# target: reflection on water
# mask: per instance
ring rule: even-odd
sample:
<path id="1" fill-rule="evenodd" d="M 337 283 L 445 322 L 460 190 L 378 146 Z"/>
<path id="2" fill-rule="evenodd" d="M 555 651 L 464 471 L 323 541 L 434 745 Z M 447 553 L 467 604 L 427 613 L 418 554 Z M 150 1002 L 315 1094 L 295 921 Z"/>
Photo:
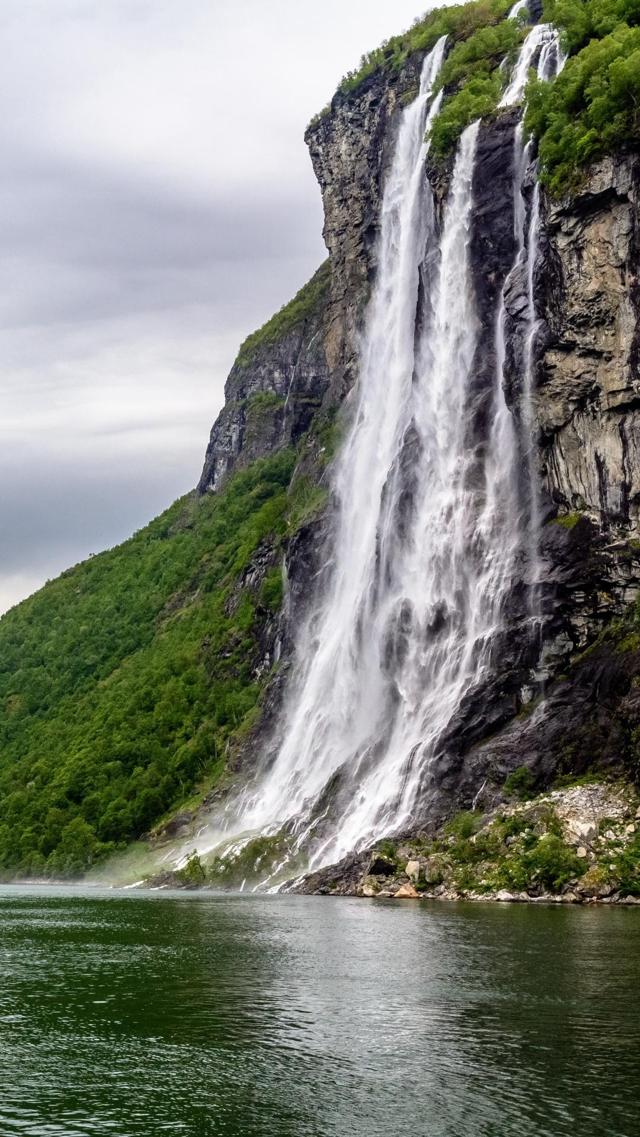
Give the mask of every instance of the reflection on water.
<path id="1" fill-rule="evenodd" d="M 7 888 L 0 891 L 0 1135 L 152 1137 L 171 1133 L 195 1137 L 482 1137 L 634 1137 L 640 1131 L 638 1073 L 640 958 L 640 911 L 410 904 L 312 898 L 100 893 Z"/>

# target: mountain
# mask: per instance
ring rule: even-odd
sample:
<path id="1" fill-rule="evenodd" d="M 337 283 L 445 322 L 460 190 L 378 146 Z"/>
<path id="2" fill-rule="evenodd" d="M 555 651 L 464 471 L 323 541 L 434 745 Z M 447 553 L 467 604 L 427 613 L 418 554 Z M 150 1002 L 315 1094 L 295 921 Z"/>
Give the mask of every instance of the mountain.
<path id="1" fill-rule="evenodd" d="M 221 881 L 316 869 L 384 838 L 430 832 L 461 810 L 496 809 L 515 782 L 541 792 L 558 780 L 611 773 L 638 780 L 640 616 L 638 289 L 640 7 L 635 0 L 558 0 L 544 5 L 480 0 L 435 11 L 364 59 L 307 129 L 306 139 L 323 198 L 328 259 L 292 302 L 243 344 L 227 381 L 225 406 L 213 428 L 199 487 L 126 543 L 68 571 L 0 620 L 0 871 L 6 875 L 77 875 L 142 837 L 198 880 L 213 865 Z"/>

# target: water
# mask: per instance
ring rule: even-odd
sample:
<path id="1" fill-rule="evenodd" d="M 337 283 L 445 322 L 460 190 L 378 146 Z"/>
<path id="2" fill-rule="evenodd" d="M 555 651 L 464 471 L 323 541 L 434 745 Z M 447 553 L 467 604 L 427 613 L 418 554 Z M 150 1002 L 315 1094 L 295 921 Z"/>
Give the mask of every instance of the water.
<path id="1" fill-rule="evenodd" d="M 540 582 L 542 570 L 539 553 L 541 516 L 534 405 L 536 343 L 539 323 L 536 309 L 535 274 L 538 258 L 541 226 L 540 187 L 531 168 L 533 157 L 533 141 L 524 142 L 522 120 L 514 127 L 513 160 L 513 184 L 515 255 L 513 267 L 505 282 L 497 319 L 496 350 L 499 371 L 503 374 L 506 351 L 505 342 L 505 296 L 511 284 L 513 274 L 525 270 L 526 282 L 526 300 L 524 346 L 520 363 L 521 386 L 519 412 L 521 428 L 520 441 L 526 474 L 522 532 L 524 552 L 529 574 L 529 610 L 533 639 L 540 641 L 543 617 L 540 600 Z M 537 56 L 536 71 L 538 79 L 547 81 L 555 77 L 563 67 L 566 59 L 561 50 L 558 33 L 550 25 L 539 25 L 532 29 L 524 41 L 512 80 L 503 97 L 502 106 L 521 101 L 528 72 Z M 528 217 L 525 196 L 525 181 L 530 172 L 534 180 Z"/>
<path id="2" fill-rule="evenodd" d="M 83 894 L 5 888 L 0 891 L 0 1132 L 3 1137 L 159 1137 L 162 1133 L 189 1137 L 573 1137 L 630 1137 L 637 1133 L 640 959 L 639 912 L 359 901 L 322 898 Z"/>
<path id="3" fill-rule="evenodd" d="M 553 60 L 560 60 L 560 53 L 558 33 L 550 24 L 538 24 L 533 27 L 526 37 L 518 57 L 511 80 L 506 89 L 499 104 L 501 108 L 508 107 L 522 101 L 530 71 L 537 57 L 541 55 L 544 62 L 543 67 L 543 74 L 538 76 L 547 79 L 555 73 Z"/>

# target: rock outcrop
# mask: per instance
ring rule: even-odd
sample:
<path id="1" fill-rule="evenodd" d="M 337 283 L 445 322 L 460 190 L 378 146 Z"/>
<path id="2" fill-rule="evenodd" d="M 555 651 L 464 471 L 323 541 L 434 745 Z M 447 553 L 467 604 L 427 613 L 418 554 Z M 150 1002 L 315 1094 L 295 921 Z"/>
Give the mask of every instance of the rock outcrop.
<path id="1" fill-rule="evenodd" d="M 582 511 L 613 536 L 638 536 L 640 520 L 640 445 L 639 294 L 640 160 L 637 155 L 627 154 L 599 161 L 579 191 L 560 202 L 546 201 L 545 215 L 546 244 L 538 278 L 547 335 L 540 366 L 536 408 L 540 430 L 546 483 L 551 499 L 564 511 Z"/>
<path id="2" fill-rule="evenodd" d="M 225 404 L 212 429 L 198 490 L 201 493 L 218 490 L 233 471 L 286 446 L 295 445 L 308 428 L 321 403 L 330 380 L 324 347 L 330 279 L 329 263 L 321 267 L 300 295 L 300 316 L 287 321 L 281 333 L 265 337 L 252 345 L 251 338 L 242 348 L 225 384 Z"/>

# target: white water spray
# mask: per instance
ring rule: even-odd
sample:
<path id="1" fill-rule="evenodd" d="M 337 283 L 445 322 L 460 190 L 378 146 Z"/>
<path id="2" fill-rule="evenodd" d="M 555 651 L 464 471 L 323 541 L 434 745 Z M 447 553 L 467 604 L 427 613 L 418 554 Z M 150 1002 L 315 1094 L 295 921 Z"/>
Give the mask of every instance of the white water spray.
<path id="1" fill-rule="evenodd" d="M 558 33 L 550 24 L 538 24 L 533 27 L 526 37 L 521 49 L 510 81 L 499 104 L 502 109 L 517 104 L 523 100 L 526 84 L 531 70 L 537 57 L 544 57 L 545 65 L 550 71 L 553 57 L 559 53 Z M 545 79 L 550 75 L 543 75 Z"/>

